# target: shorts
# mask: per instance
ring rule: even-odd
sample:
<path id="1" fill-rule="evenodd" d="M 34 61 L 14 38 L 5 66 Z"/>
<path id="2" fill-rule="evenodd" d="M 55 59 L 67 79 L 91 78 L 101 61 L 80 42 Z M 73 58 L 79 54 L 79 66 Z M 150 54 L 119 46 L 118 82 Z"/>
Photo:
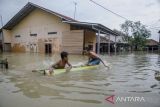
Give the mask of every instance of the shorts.
<path id="1" fill-rule="evenodd" d="M 91 59 L 88 63 L 88 65 L 98 65 L 100 63 L 100 59 L 98 58 L 93 58 L 95 59 Z"/>

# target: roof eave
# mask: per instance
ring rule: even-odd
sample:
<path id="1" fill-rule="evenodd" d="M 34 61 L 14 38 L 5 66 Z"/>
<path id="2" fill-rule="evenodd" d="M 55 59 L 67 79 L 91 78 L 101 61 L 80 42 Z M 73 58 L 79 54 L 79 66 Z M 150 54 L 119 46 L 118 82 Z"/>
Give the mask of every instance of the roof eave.
<path id="1" fill-rule="evenodd" d="M 77 22 L 69 21 L 62 21 L 62 22 L 70 24 L 74 24 L 72 25 L 76 24 L 79 25 L 77 24 L 81 25 L 85 25 L 92 26 L 92 30 L 93 29 L 97 31 L 100 30 L 101 33 L 105 34 L 109 33 L 115 35 L 116 36 L 120 36 L 112 30 L 108 28 L 101 24 L 97 23 L 81 22 Z"/>

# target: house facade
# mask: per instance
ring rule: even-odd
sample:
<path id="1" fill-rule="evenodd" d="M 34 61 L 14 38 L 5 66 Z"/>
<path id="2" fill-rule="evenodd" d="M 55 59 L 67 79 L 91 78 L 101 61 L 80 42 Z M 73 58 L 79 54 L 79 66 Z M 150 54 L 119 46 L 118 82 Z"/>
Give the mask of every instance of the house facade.
<path id="1" fill-rule="evenodd" d="M 3 25 L 3 31 L 2 29 L 4 40 L 4 50 L 6 51 L 19 52 L 29 52 L 50 53 L 54 53 L 62 51 L 67 51 L 70 53 L 77 54 L 81 54 L 84 48 L 87 47 L 92 47 L 93 50 L 96 50 L 96 43 L 97 39 L 96 34 L 98 28 L 102 31 L 106 31 L 105 32 L 114 34 L 114 32 L 108 28 L 99 24 L 92 23 L 80 22 L 68 17 L 52 11 L 39 6 L 32 3 L 29 3 L 23 7 L 4 27 Z"/>

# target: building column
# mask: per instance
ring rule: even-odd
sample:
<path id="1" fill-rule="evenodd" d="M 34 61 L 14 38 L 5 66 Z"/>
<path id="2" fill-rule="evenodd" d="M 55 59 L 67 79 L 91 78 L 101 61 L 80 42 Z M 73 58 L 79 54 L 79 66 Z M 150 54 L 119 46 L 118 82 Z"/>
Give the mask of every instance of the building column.
<path id="1" fill-rule="evenodd" d="M 149 52 L 149 47 L 147 47 L 147 52 Z"/>
<path id="2" fill-rule="evenodd" d="M 115 56 L 117 53 L 117 46 L 116 35 L 115 38 Z"/>
<path id="3" fill-rule="evenodd" d="M 108 53 L 110 56 L 110 35 L 109 33 L 109 37 L 108 41 L 109 39 L 108 44 Z"/>
<path id="4" fill-rule="evenodd" d="M 152 54 L 153 52 L 153 45 L 152 47 Z"/>
<path id="5" fill-rule="evenodd" d="M 98 34 L 97 41 L 97 54 L 100 54 L 100 30 L 98 30 Z"/>

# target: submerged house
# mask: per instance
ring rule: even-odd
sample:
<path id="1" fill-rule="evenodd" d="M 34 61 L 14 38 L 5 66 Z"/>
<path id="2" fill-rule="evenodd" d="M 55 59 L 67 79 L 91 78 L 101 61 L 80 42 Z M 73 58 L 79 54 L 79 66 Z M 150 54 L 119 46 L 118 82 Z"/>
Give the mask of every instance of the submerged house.
<path id="1" fill-rule="evenodd" d="M 156 41 L 152 39 L 147 39 L 145 49 L 147 51 L 153 51 L 151 52 L 155 51 L 158 51 L 159 42 Z"/>
<path id="2" fill-rule="evenodd" d="M 100 51 L 101 53 L 105 53 L 116 52 L 114 51 L 118 52 L 127 51 L 129 50 L 129 46 L 128 42 L 127 42 L 123 39 L 123 35 L 121 35 L 118 33 L 117 32 L 117 36 L 111 35 L 112 34 L 108 35 L 104 35 L 106 36 L 101 35 L 100 38 Z"/>
<path id="3" fill-rule="evenodd" d="M 107 34 L 117 35 L 115 32 L 101 24 L 96 23 L 80 22 L 71 18 L 50 10 L 29 2 L 29 3 L 24 6 L 7 24 L 3 26 L 2 30 L 4 39 L 3 43 L 4 50 L 8 51 L 17 52 L 30 52 L 49 53 L 53 53 L 63 51 L 67 51 L 70 53 L 77 54 L 81 54 L 85 48 L 86 47 L 92 47 L 93 50 L 96 50 L 96 42 L 100 43 L 99 42 L 99 36 L 97 37 L 100 33 Z"/>
<path id="4" fill-rule="evenodd" d="M 111 53 L 112 52 L 114 51 L 114 47 L 113 47 L 115 43 L 113 42 L 115 41 L 110 40 L 103 36 L 101 36 L 100 39 L 100 53 L 107 53 L 109 49 Z M 110 47 L 109 45 L 110 42 Z"/>

